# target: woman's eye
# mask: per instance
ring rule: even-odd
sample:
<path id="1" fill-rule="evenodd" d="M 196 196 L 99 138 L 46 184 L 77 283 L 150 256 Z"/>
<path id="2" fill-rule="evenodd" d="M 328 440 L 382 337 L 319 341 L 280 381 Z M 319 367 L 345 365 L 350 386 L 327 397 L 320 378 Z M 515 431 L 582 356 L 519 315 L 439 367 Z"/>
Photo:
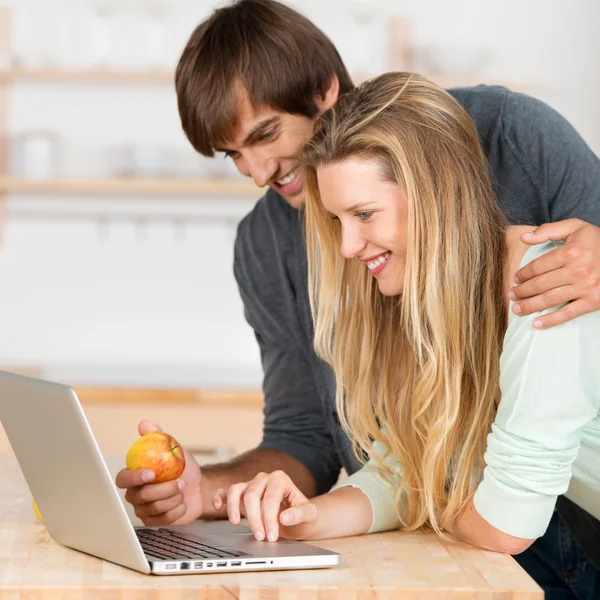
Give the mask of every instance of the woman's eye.
<path id="1" fill-rule="evenodd" d="M 365 211 L 363 212 L 358 212 L 357 215 L 363 222 L 367 221 L 372 215 L 374 211 Z"/>

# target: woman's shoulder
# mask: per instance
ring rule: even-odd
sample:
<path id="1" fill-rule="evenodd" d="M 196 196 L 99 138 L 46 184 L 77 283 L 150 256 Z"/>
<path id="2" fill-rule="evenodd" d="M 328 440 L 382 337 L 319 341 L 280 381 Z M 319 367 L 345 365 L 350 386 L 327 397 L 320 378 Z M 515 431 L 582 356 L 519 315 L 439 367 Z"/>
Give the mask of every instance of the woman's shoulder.
<path id="1" fill-rule="evenodd" d="M 565 243 L 561 241 L 555 241 L 551 240 L 541 244 L 537 244 L 529 247 L 526 251 L 521 261 L 520 268 L 522 268 L 531 262 L 544 255 L 559 247 Z"/>
<path id="2" fill-rule="evenodd" d="M 512 310 L 513 302 L 510 302 L 507 325 L 502 352 L 501 363 L 505 367 L 509 364 L 515 366 L 523 361 L 532 366 L 537 363 L 542 367 L 549 364 L 547 360 L 552 354 L 552 361 L 562 356 L 565 362 L 579 362 L 579 367 L 583 368 L 585 364 L 595 364 L 589 360 L 594 356 L 600 361 L 600 311 L 591 312 L 551 328 L 539 330 L 533 326 L 533 322 L 540 316 L 556 311 L 563 307 L 566 303 L 524 316 L 517 316 Z M 549 241 L 528 248 L 521 260 L 520 267 L 521 268 L 564 244 L 559 241 Z"/>

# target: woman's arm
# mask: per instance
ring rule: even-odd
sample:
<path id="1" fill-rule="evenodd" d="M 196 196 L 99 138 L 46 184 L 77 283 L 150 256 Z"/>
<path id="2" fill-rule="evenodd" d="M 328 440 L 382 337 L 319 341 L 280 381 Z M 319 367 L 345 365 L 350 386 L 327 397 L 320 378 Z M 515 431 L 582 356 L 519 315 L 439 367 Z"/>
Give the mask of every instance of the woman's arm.
<path id="1" fill-rule="evenodd" d="M 228 515 L 231 523 L 238 523 L 241 515 L 247 517 L 249 525 L 258 540 L 268 539 L 275 540 L 279 536 L 294 539 L 319 539 L 349 536 L 398 528 L 399 522 L 396 510 L 396 491 L 401 472 L 398 463 L 389 453 L 383 444 L 375 441 L 373 453 L 382 457 L 393 473 L 392 482 L 382 479 L 374 457 L 364 467 L 341 482 L 330 492 L 309 500 L 283 471 L 276 471 L 270 474 L 260 473 L 252 481 L 236 484 L 227 489 L 218 490 L 212 503 L 217 511 L 226 505 Z"/>
<path id="2" fill-rule="evenodd" d="M 573 473 L 573 463 L 581 457 L 581 440 L 584 430 L 591 425 L 590 432 L 597 430 L 600 405 L 598 366 L 600 362 L 600 313 L 594 312 L 546 331 L 537 331 L 531 323 L 537 314 L 520 319 L 510 313 L 500 362 L 501 370 L 500 381 L 501 399 L 491 433 L 488 437 L 485 456 L 486 468 L 472 502 L 448 528 L 460 538 L 481 547 L 516 553 L 524 550 L 532 540 L 544 535 L 553 512 L 558 496 L 567 492 Z M 580 464 L 577 472 L 591 503 L 595 502 L 593 473 L 597 473 L 593 457 L 590 464 Z M 529 251 L 530 256 L 540 256 L 551 249 L 553 243 Z M 589 481 L 583 482 L 589 470 Z"/>
<path id="3" fill-rule="evenodd" d="M 260 473 L 251 481 L 235 484 L 226 490 L 222 489 L 218 490 L 213 500 L 214 507 L 219 511 L 225 504 L 230 522 L 234 524 L 239 523 L 241 515 L 247 517 L 249 525 L 258 541 L 276 541 L 279 536 L 286 538 L 308 540 L 350 536 L 365 533 L 371 525 L 373 518 L 370 500 L 361 490 L 351 487 L 344 487 L 309 500 L 283 471 L 276 471 L 270 474 Z"/>
<path id="4" fill-rule="evenodd" d="M 341 487 L 323 495 L 311 499 L 317 517 L 312 523 L 304 524 L 308 512 L 309 517 L 311 509 L 303 505 L 286 510 L 281 516 L 281 522 L 286 524 L 281 530 L 281 537 L 300 540 L 315 540 L 360 535 L 366 533 L 370 528 L 373 518 L 371 504 L 364 492 L 357 488 L 351 487 Z"/>
<path id="5" fill-rule="evenodd" d="M 491 551 L 515 555 L 525 551 L 535 540 L 519 538 L 505 533 L 494 527 L 479 514 L 471 500 L 463 511 L 446 527 L 446 531 L 463 541 L 480 548 Z"/>

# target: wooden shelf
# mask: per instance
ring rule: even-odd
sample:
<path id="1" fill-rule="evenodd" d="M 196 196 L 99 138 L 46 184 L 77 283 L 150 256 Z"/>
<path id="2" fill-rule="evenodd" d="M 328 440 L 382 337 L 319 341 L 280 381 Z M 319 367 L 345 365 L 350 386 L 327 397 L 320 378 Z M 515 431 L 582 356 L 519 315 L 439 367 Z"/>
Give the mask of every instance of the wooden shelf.
<path id="1" fill-rule="evenodd" d="M 259 389 L 242 388 L 210 387 L 173 388 L 161 387 L 140 387 L 105 385 L 79 385 L 73 385 L 82 403 L 88 405 L 162 404 L 167 405 L 190 405 L 219 406 L 262 407 L 264 403 L 264 393 Z M 43 367 L 38 366 L 27 366 L 8 364 L 0 364 L 0 370 L 41 379 L 46 378 Z M 62 383 L 73 384 L 61 380 Z"/>
<path id="2" fill-rule="evenodd" d="M 21 81 L 72 82 L 111 83 L 174 83 L 174 71 L 141 70 L 77 69 L 49 68 L 32 69 L 26 68 L 14 68 L 0 71 L 0 81 L 10 82 Z"/>
<path id="3" fill-rule="evenodd" d="M 130 388 L 88 387 L 74 386 L 79 398 L 84 405 L 97 405 L 154 404 L 172 406 L 176 405 L 213 406 L 262 407 L 264 403 L 264 393 L 259 390 L 193 389 L 148 389 Z"/>
<path id="4" fill-rule="evenodd" d="M 99 69 L 95 70 L 51 68 L 39 69 L 29 69 L 15 68 L 13 69 L 0 71 L 0 82 L 30 81 L 34 82 L 109 83 L 137 84 L 174 83 L 174 71 L 117 70 Z M 445 88 L 471 86 L 483 83 L 490 84 L 503 85 L 515 91 L 526 91 L 534 89 L 536 85 L 532 82 L 491 79 L 484 76 L 460 76 L 424 74 L 425 77 Z M 353 81 L 358 84 L 376 75 L 374 74 L 353 74 Z"/>
<path id="5" fill-rule="evenodd" d="M 250 195 L 258 197 L 262 194 L 261 188 L 256 187 L 251 181 L 240 180 L 147 178 L 83 179 L 34 180 L 11 177 L 0 177 L 0 193 L 63 194 L 141 194 L 195 196 L 209 195 L 222 196 L 245 196 Z"/>

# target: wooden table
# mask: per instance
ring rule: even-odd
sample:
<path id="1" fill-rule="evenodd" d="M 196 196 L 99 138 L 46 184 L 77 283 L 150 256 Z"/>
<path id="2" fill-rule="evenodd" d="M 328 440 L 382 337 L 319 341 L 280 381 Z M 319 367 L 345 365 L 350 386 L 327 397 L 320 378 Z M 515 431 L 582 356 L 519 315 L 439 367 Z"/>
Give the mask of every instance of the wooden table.
<path id="1" fill-rule="evenodd" d="M 391 532 L 350 538 L 322 541 L 318 545 L 341 553 L 341 565 L 332 569 L 174 576 L 164 577 L 145 575 L 58 545 L 50 539 L 45 528 L 34 516 L 30 494 L 14 456 L 0 457 L 1 496 L 0 501 L 0 600 L 74 599 L 95 600 L 183 600 L 187 599 L 244 600 L 435 600 L 440 599 L 465 600 L 530 600 L 543 598 L 543 593 L 510 556 L 482 551 L 461 543 L 442 541 L 432 534 Z M 111 471 L 119 467 L 108 460 Z"/>

